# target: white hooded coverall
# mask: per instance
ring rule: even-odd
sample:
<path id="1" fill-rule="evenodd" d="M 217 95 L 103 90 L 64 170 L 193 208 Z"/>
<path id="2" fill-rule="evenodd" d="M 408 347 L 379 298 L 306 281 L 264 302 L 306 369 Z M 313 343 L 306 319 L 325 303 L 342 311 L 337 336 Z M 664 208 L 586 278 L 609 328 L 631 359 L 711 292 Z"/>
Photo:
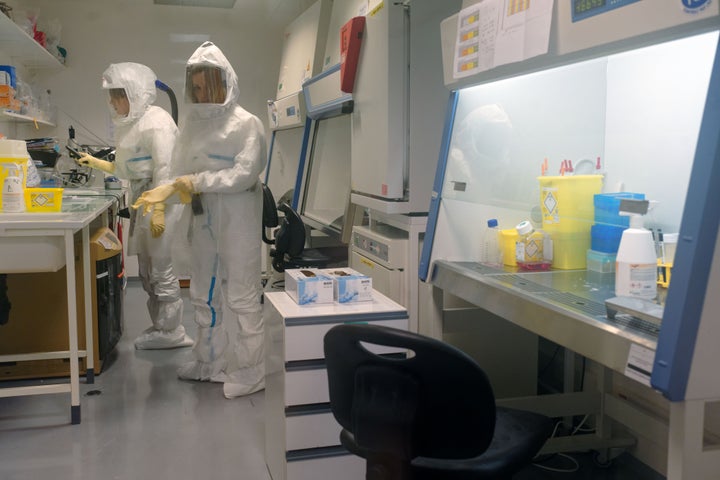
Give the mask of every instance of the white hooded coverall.
<path id="1" fill-rule="evenodd" d="M 110 65 L 103 74 L 101 86 L 105 89 L 124 89 L 129 102 L 130 109 L 127 116 L 120 116 L 110 107 L 115 130 L 115 167 L 114 174 L 120 178 L 130 180 L 130 205 L 144 192 L 170 180 L 170 162 L 178 130 L 171 116 L 162 108 L 152 105 L 156 97 L 155 74 L 149 67 L 135 63 L 119 63 Z M 159 238 L 152 238 L 150 230 L 150 216 L 143 217 L 141 213 L 132 209 L 127 244 L 128 255 L 137 255 L 140 278 L 144 289 L 148 295 L 147 307 L 153 325 L 134 340 L 137 349 L 172 348 L 193 345 L 181 324 L 183 309 L 179 283 L 172 266 L 170 242 L 173 226 L 177 221 L 180 211 L 178 207 L 169 205 L 165 212 L 167 231 Z"/>
<path id="2" fill-rule="evenodd" d="M 173 176 L 189 176 L 202 204 L 202 213 L 194 212 L 190 205 L 186 205 L 178 234 L 190 243 L 186 258 L 191 264 L 190 294 L 198 327 L 197 340 L 194 348 L 195 360 L 180 367 L 177 375 L 186 379 L 224 382 L 224 395 L 229 398 L 251 393 L 264 388 L 264 331 L 261 307 L 261 226 L 262 194 L 259 176 L 266 164 L 266 145 L 262 121 L 238 105 L 238 87 L 236 73 L 222 52 L 212 42 L 204 42 L 187 61 L 188 73 L 196 66 L 211 66 L 220 68 L 224 74 L 226 94 L 224 103 L 193 103 L 191 97 L 192 85 L 186 85 L 185 108 L 188 113 L 182 122 L 173 165 Z M 223 324 L 224 314 L 232 315 L 238 323 L 239 330 L 229 365 L 225 355 L 229 339 Z"/>

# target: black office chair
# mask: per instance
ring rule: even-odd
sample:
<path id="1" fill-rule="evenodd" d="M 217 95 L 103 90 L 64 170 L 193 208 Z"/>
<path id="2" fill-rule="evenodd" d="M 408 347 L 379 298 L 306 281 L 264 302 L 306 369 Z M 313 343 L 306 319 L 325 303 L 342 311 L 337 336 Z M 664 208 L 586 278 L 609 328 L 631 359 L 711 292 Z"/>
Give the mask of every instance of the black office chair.
<path id="1" fill-rule="evenodd" d="M 276 204 L 272 192 L 266 184 L 262 183 L 263 204 L 262 215 L 262 238 L 263 242 L 269 245 L 275 245 L 275 240 L 267 236 L 268 229 L 271 230 L 279 226 L 279 221 Z"/>
<path id="2" fill-rule="evenodd" d="M 304 223 L 298 213 L 286 202 L 282 201 L 276 206 L 273 194 L 267 185 L 263 183 L 262 240 L 267 244 L 275 246 L 270 251 L 272 267 L 280 273 L 289 268 L 324 268 L 330 266 L 339 266 L 347 263 L 348 250 L 346 246 L 305 249 L 306 234 Z M 278 210 L 284 213 L 284 217 L 280 220 Z M 268 234 L 268 230 L 272 230 L 274 234 L 272 239 Z"/>
<path id="3" fill-rule="evenodd" d="M 305 225 L 297 212 L 286 203 L 281 203 L 276 208 L 285 215 L 280 222 L 280 226 L 275 233 L 275 248 L 270 251 L 273 269 L 282 273 L 285 269 L 308 268 L 324 268 L 347 260 L 347 247 L 330 247 L 305 249 L 306 234 Z"/>
<path id="4" fill-rule="evenodd" d="M 346 324 L 333 327 L 324 337 L 324 348 L 328 377 L 331 411 L 341 427 L 340 441 L 351 453 L 366 459 L 366 480 L 444 479 L 448 480 L 507 479 L 529 464 L 551 434 L 552 422 L 548 417 L 530 412 L 496 407 L 492 389 L 485 373 L 474 360 L 459 350 L 440 341 L 398 329 L 368 324 Z M 406 358 L 379 356 L 366 349 L 361 342 L 405 349 L 415 352 Z"/>

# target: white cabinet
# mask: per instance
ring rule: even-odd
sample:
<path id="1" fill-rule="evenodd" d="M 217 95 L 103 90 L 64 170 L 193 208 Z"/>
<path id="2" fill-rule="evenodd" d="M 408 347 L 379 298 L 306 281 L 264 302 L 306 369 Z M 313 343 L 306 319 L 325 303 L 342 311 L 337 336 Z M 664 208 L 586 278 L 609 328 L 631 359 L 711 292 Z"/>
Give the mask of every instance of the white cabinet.
<path id="1" fill-rule="evenodd" d="M 339 443 L 340 428 L 330 410 L 326 368 L 324 363 L 323 340 L 325 333 L 335 325 L 351 322 L 365 322 L 407 330 L 408 316 L 404 308 L 378 292 L 373 290 L 373 301 L 348 305 L 332 304 L 312 306 L 299 306 L 284 292 L 265 293 L 266 365 L 266 461 L 273 480 L 297 480 L 331 478 L 342 478 L 346 480 L 365 479 L 365 461 L 349 453 Z M 382 354 L 402 354 L 402 352 L 384 347 L 372 347 L 372 351 Z"/>

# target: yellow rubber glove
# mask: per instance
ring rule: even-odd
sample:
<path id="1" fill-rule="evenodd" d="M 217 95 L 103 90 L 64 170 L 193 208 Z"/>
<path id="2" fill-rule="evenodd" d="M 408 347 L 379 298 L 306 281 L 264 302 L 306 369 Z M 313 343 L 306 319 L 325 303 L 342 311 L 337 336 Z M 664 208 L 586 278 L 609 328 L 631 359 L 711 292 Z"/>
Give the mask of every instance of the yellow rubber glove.
<path id="1" fill-rule="evenodd" d="M 194 187 L 192 183 L 191 177 L 188 175 L 176 178 L 173 184 L 175 186 L 180 198 L 181 203 L 185 204 L 190 203 L 192 199 L 191 195 L 195 193 Z"/>
<path id="2" fill-rule="evenodd" d="M 151 234 L 153 238 L 157 238 L 161 236 L 165 230 L 165 203 L 156 203 L 152 211 L 150 222 Z"/>
<path id="3" fill-rule="evenodd" d="M 84 166 L 88 166 L 91 168 L 100 170 L 110 174 L 114 173 L 115 169 L 115 164 L 111 162 L 99 159 L 90 155 L 86 154 L 79 158 L 74 161 L 79 165 Z"/>
<path id="4" fill-rule="evenodd" d="M 186 204 L 191 202 L 192 201 L 192 197 L 189 193 L 182 191 L 178 191 L 179 198 L 181 203 Z"/>
<path id="5" fill-rule="evenodd" d="M 161 185 L 151 190 L 143 192 L 136 202 L 131 206 L 135 209 L 143 208 L 143 216 L 150 212 L 154 204 L 163 203 L 173 194 L 176 192 L 175 186 L 171 184 L 164 184 L 166 185 Z"/>
<path id="6" fill-rule="evenodd" d="M 179 192 L 184 192 L 190 194 L 196 193 L 190 175 L 182 176 L 176 178 L 173 184 Z"/>

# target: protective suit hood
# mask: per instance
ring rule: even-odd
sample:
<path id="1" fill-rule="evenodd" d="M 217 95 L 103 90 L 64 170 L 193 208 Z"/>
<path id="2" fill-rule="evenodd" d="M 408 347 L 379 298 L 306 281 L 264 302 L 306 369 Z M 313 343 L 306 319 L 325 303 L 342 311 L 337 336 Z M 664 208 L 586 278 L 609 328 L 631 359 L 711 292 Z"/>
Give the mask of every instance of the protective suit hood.
<path id="1" fill-rule="evenodd" d="M 114 124 L 124 124 L 133 123 L 143 116 L 156 99 L 156 89 L 155 82 L 157 78 L 154 72 L 147 66 L 135 63 L 125 62 L 110 65 L 102 75 L 102 88 L 107 89 L 124 88 L 130 107 L 128 115 L 124 117 L 118 116 L 110 106 Z"/>
<path id="2" fill-rule="evenodd" d="M 197 48 L 188 60 L 186 66 L 186 71 L 189 72 L 196 67 L 203 66 L 216 67 L 223 71 L 225 78 L 226 97 L 223 104 L 197 103 L 192 103 L 192 86 L 186 82 L 184 96 L 188 114 L 188 119 L 216 117 L 222 115 L 238 103 L 238 81 L 236 73 L 230 63 L 220 49 L 211 42 L 207 41 Z"/>

